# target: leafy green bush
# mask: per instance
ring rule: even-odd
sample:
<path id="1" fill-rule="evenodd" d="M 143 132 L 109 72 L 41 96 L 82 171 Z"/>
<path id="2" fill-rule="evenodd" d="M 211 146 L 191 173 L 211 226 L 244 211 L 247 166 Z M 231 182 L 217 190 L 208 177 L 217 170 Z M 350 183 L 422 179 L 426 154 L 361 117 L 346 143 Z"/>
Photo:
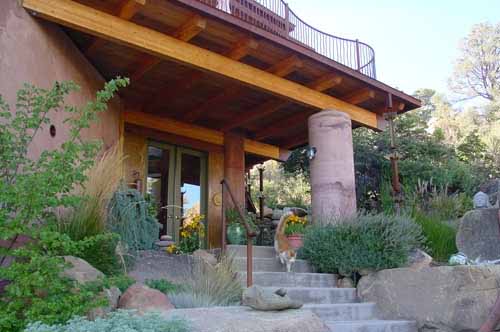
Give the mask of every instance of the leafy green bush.
<path id="1" fill-rule="evenodd" d="M 163 293 L 168 295 L 177 293 L 183 289 L 183 287 L 179 285 L 173 283 L 165 279 L 152 279 L 150 280 L 146 280 L 145 284 L 151 288 L 161 291 Z"/>
<path id="2" fill-rule="evenodd" d="M 118 89 L 129 84 L 127 79 L 116 79 L 106 84 L 103 90 L 96 93 L 96 99 L 81 107 L 68 106 L 64 102 L 67 95 L 78 90 L 78 86 L 71 82 L 56 82 L 51 89 L 41 89 L 28 84 L 18 91 L 15 110 L 11 110 L 0 95 L 0 238 L 14 243 L 18 236 L 26 236 L 32 239 L 31 243 L 20 249 L 0 248 L 0 255 L 13 257 L 15 261 L 10 266 L 0 269 L 0 279 L 10 280 L 9 284 L 0 296 L 0 331 L 21 331 L 29 322 L 40 321 L 51 324 L 64 322 L 75 315 L 85 314 L 88 310 L 101 304 L 95 293 L 82 287 L 75 293 L 75 283 L 61 276 L 64 265 L 61 255 L 79 255 L 89 240 L 73 241 L 67 236 L 55 231 L 56 209 L 74 207 L 81 203 L 81 196 L 74 191 L 86 182 L 86 172 L 91 168 L 94 158 L 101 146 L 100 141 L 84 141 L 79 133 L 90 126 L 107 107 L 107 103 Z M 32 159 L 28 154 L 28 148 L 39 132 L 48 126 L 54 113 L 59 111 L 65 112 L 65 122 L 68 127 L 68 140 L 55 149 L 43 151 L 38 158 Z"/>
<path id="3" fill-rule="evenodd" d="M 456 230 L 451 226 L 442 221 L 440 218 L 422 213 L 415 213 L 415 221 L 422 227 L 423 233 L 426 238 L 426 245 L 429 249 L 429 253 L 433 256 L 434 260 L 442 262 L 447 262 L 450 256 L 458 252 L 456 245 Z"/>
<path id="4" fill-rule="evenodd" d="M 212 266 L 208 264 L 197 264 L 192 272 L 186 275 L 184 279 L 185 281 L 182 291 L 175 293 L 169 294 L 169 299 L 176 308 L 186 308 L 235 305 L 240 302 L 243 290 L 239 278 L 233 268 L 233 258 L 224 255 L 216 266 Z"/>
<path id="5" fill-rule="evenodd" d="M 109 332 L 113 331 L 128 332 L 189 332 L 188 324 L 184 321 L 180 320 L 167 320 L 157 313 L 148 313 L 142 316 L 139 316 L 130 311 L 119 310 L 111 313 L 105 318 L 98 318 L 92 322 L 81 317 L 75 318 L 63 325 L 48 325 L 38 322 L 29 325 L 24 332 L 74 332 L 78 331 L 87 332 Z"/>
<path id="6" fill-rule="evenodd" d="M 158 240 L 160 225 L 157 220 L 151 217 L 148 212 L 148 204 L 140 192 L 134 189 L 122 188 L 113 195 L 108 207 L 108 213 L 107 226 L 109 230 L 120 235 L 122 241 L 127 245 L 128 249 L 132 251 L 152 249 L 154 245 L 154 242 Z"/>
<path id="7" fill-rule="evenodd" d="M 312 263 L 320 272 L 329 273 L 340 273 L 344 275 L 349 275 L 364 269 L 378 270 L 403 266 L 407 262 L 410 251 L 420 246 L 424 240 L 421 227 L 408 217 L 403 216 L 367 215 L 362 214 L 347 220 L 338 220 L 336 225 L 321 226 L 317 225 L 310 226 L 306 231 L 302 255 Z"/>

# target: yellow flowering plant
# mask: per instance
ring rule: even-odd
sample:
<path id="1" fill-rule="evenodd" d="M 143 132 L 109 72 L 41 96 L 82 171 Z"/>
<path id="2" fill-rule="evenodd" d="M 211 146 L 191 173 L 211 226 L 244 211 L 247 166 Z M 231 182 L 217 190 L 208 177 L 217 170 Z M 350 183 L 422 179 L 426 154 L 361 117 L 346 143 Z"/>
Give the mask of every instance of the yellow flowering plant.
<path id="1" fill-rule="evenodd" d="M 172 254 L 178 254 L 180 253 L 178 247 L 177 248 L 176 244 L 171 244 L 166 247 L 166 249 L 167 253 Z"/>
<path id="2" fill-rule="evenodd" d="M 205 235 L 205 226 L 203 222 L 204 216 L 200 214 L 195 214 L 185 218 L 182 226 L 180 230 L 180 238 L 179 246 L 178 250 L 183 253 L 191 253 L 200 248 L 201 239 L 203 239 Z"/>
<path id="3" fill-rule="evenodd" d="M 300 217 L 295 215 L 291 215 L 286 219 L 285 224 L 285 235 L 288 235 L 303 234 L 305 230 L 305 228 L 307 224 L 307 217 Z"/>

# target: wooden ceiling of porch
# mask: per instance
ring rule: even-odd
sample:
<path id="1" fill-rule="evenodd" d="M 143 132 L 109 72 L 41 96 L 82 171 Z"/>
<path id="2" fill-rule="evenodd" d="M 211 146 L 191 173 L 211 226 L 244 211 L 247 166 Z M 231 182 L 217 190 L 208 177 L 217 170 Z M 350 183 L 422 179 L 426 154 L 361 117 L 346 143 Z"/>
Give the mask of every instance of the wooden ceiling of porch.
<path id="1" fill-rule="evenodd" d="M 122 45 L 104 40 L 70 28 L 64 28 L 70 37 L 106 80 L 119 76 L 131 77 L 131 84 L 120 93 L 128 108 L 223 131 L 234 130 L 241 132 L 250 138 L 288 149 L 305 144 L 307 140 L 307 117 L 318 110 L 272 95 L 219 75 L 199 70 L 171 61 L 163 60 Z M 368 84 L 344 72 L 277 43 L 255 35 L 244 29 L 180 4 L 175 1 L 159 0 L 108 0 L 79 0 L 78 2 L 174 37 L 284 78 L 379 114 L 384 111 L 388 92 L 393 93 L 394 102 L 399 111 L 407 111 L 419 106 L 418 101 L 373 79 L 374 84 Z"/>

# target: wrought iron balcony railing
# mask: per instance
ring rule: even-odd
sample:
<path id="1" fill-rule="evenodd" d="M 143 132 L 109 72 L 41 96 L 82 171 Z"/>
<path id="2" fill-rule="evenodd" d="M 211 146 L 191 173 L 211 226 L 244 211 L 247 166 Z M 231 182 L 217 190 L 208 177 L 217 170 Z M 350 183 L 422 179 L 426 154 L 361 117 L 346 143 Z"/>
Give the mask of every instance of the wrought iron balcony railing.
<path id="1" fill-rule="evenodd" d="M 283 0 L 195 0 L 224 12 L 225 12 L 262 29 L 298 44 L 328 58 L 353 69 L 371 78 L 376 78 L 375 59 L 375 53 L 372 47 L 360 41 L 338 37 L 321 31 L 304 22 L 295 14 Z"/>

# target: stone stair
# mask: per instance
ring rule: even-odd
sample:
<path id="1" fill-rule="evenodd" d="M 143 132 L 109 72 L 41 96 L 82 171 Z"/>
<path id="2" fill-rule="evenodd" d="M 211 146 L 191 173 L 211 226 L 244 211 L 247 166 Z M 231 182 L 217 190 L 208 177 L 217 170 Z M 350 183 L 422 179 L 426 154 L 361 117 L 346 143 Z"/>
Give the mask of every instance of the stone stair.
<path id="1" fill-rule="evenodd" d="M 253 277 L 254 284 L 271 289 L 286 288 L 289 296 L 304 303 L 304 309 L 310 310 L 320 317 L 331 330 L 337 332 L 416 332 L 417 330 L 415 322 L 405 321 L 390 321 L 377 319 L 375 303 L 360 303 L 354 288 L 337 288 L 337 276 L 332 274 L 314 273 L 312 268 L 305 260 L 297 260 L 292 273 L 286 273 L 285 268 L 276 258 L 274 247 L 263 247 L 255 246 L 253 250 L 254 256 L 253 266 L 254 270 Z M 234 267 L 240 273 L 243 285 L 246 280 L 246 246 L 229 245 L 227 249 L 230 254 L 234 255 Z"/>

